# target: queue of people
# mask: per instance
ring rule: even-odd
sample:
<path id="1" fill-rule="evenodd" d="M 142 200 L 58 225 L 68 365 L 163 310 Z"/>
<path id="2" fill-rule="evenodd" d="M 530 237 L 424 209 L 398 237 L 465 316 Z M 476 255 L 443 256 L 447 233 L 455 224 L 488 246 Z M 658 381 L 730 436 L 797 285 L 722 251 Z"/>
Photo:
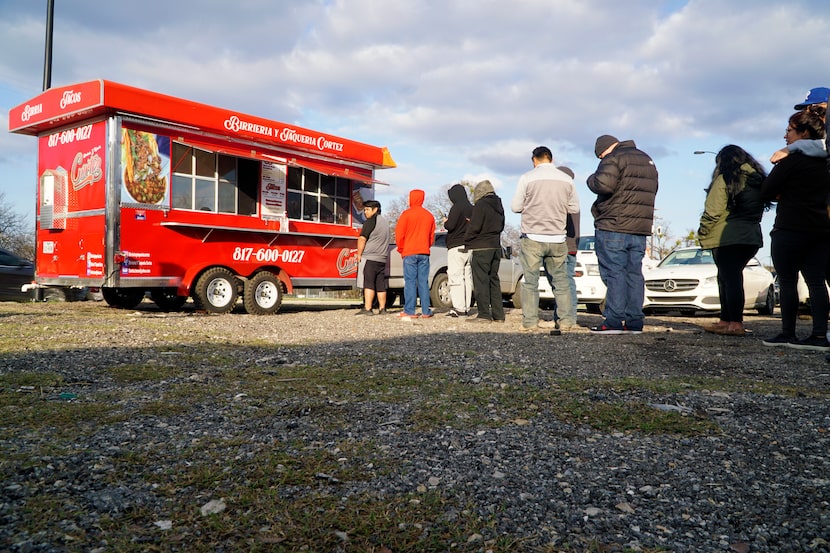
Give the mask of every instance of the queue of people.
<path id="1" fill-rule="evenodd" d="M 743 325 L 743 269 L 763 243 L 761 224 L 763 212 L 776 203 L 776 215 L 771 234 L 771 253 L 780 288 L 781 333 L 761 340 L 765 346 L 825 351 L 830 350 L 827 334 L 828 294 L 825 283 L 830 275 L 830 169 L 827 165 L 826 132 L 826 109 L 830 89 L 822 87 L 811 89 L 804 101 L 794 106 L 796 112 L 789 118 L 784 137 L 787 146 L 774 153 L 770 160 L 775 165 L 768 175 L 754 158 L 738 146 L 729 145 L 719 151 L 698 232 L 701 246 L 712 251 L 717 266 L 721 309 L 720 321 L 703 328 L 708 332 L 743 337 L 748 331 Z M 796 333 L 799 300 L 797 289 L 799 273 L 803 275 L 809 289 L 812 326 L 809 336 L 799 338 Z"/>
<path id="2" fill-rule="evenodd" d="M 717 154 L 697 233 L 701 247 L 713 251 L 720 297 L 720 319 L 703 330 L 726 336 L 746 336 L 750 331 L 743 325 L 744 292 L 742 271 L 763 245 L 761 223 L 764 212 L 777 205 L 771 237 L 772 260 L 779 279 L 782 325 L 780 334 L 762 340 L 763 345 L 829 351 L 828 320 L 830 301 L 825 283 L 830 283 L 830 164 L 826 118 L 829 88 L 813 88 L 789 119 L 785 135 L 786 146 L 772 155 L 773 168 L 768 175 L 762 165 L 740 146 L 726 145 Z M 645 283 L 641 267 L 652 230 L 659 176 L 654 161 L 631 140 L 620 140 L 608 133 L 597 138 L 594 151 L 600 162 L 585 184 L 597 196 L 592 206 L 600 276 L 607 289 L 602 323 L 589 329 L 592 333 L 608 335 L 637 334 L 643 332 Z M 521 286 L 522 332 L 551 328 L 563 333 L 576 328 L 576 289 L 573 277 L 579 229 L 579 199 L 571 168 L 554 166 L 552 150 L 540 145 L 531 152 L 532 168 L 520 177 L 509 207 L 521 217 L 521 263 L 525 275 Z M 483 180 L 474 187 L 472 204 L 463 185 L 454 185 L 447 191 L 452 207 L 442 223 L 447 231 L 448 273 L 452 307 L 446 315 L 478 323 L 505 322 L 498 271 L 505 220 L 503 205 L 489 180 Z M 405 298 L 401 319 L 415 318 L 416 298 L 420 298 L 422 318 L 432 317 L 428 291 L 429 249 L 434 240 L 435 218 L 423 207 L 424 191 L 414 189 L 410 194 L 410 208 L 402 213 L 396 230 L 397 246 L 404 260 Z M 364 306 L 358 314 L 370 314 L 372 301 L 386 294 L 379 273 L 379 241 L 388 240 L 388 224 L 380 215 L 380 205 L 375 200 L 364 205 L 367 222 L 358 243 L 358 257 L 366 257 Z M 798 304 L 797 285 L 799 272 L 809 286 L 812 327 L 809 335 L 800 339 L 796 333 Z M 557 297 L 553 321 L 540 319 L 538 280 L 543 266 Z M 471 308 L 473 296 L 478 307 L 475 314 Z"/>

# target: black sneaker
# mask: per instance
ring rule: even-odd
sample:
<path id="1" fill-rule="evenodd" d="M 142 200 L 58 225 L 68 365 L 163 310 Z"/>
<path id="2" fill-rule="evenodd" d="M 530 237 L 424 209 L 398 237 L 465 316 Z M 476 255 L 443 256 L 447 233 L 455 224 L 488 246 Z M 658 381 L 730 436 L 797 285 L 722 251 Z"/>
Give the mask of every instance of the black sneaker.
<path id="1" fill-rule="evenodd" d="M 458 318 L 460 316 L 459 312 L 454 309 L 450 309 L 447 313 L 446 316 L 454 318 Z"/>
<path id="2" fill-rule="evenodd" d="M 794 336 L 789 336 L 782 334 L 780 334 L 774 337 L 762 340 L 762 344 L 766 346 L 775 347 L 790 347 L 799 340 Z"/>
<path id="3" fill-rule="evenodd" d="M 384 307 L 384 309 L 380 309 L 378 313 L 376 314 L 381 315 L 387 315 L 387 311 Z"/>
<path id="4" fill-rule="evenodd" d="M 810 336 L 810 337 L 797 341 L 789 345 L 789 347 L 806 350 L 821 351 L 823 352 L 830 351 L 830 344 L 825 336 Z"/>
<path id="5" fill-rule="evenodd" d="M 367 310 L 363 308 L 362 308 L 354 315 L 365 315 L 369 316 L 374 315 L 374 312 L 370 310 Z"/>

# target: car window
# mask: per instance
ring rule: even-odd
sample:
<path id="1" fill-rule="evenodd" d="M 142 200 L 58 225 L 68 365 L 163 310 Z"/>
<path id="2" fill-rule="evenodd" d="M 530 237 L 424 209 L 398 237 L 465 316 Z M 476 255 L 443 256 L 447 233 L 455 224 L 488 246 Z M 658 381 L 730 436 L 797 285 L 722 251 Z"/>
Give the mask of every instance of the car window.
<path id="1" fill-rule="evenodd" d="M 711 250 L 689 249 L 677 250 L 669 254 L 659 265 L 660 267 L 686 265 L 703 265 L 714 264 L 714 261 Z"/>

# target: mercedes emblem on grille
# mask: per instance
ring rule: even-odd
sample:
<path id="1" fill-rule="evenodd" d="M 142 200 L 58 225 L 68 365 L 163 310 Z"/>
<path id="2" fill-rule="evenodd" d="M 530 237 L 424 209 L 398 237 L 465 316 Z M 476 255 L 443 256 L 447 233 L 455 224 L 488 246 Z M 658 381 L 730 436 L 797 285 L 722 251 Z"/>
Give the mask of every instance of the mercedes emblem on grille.
<path id="1" fill-rule="evenodd" d="M 669 279 L 664 282 L 663 287 L 665 291 L 670 292 L 674 291 L 677 287 L 677 285 L 675 281 L 671 279 Z"/>

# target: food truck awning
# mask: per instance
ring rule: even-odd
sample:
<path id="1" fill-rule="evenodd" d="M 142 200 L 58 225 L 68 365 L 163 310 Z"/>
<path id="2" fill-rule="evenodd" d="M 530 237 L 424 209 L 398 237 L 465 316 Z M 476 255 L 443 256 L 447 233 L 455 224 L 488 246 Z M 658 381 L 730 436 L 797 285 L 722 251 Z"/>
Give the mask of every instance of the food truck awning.
<path id="1" fill-rule="evenodd" d="M 389 186 L 390 184 L 352 170 L 348 168 L 335 167 L 321 163 L 317 163 L 306 160 L 297 161 L 296 159 L 290 159 L 287 164 L 291 166 L 301 167 L 326 175 L 349 179 L 371 184 L 380 184 Z"/>
<path id="2" fill-rule="evenodd" d="M 286 152 L 289 156 L 296 152 L 378 168 L 391 168 L 396 166 L 387 148 L 375 146 L 317 131 L 230 110 L 207 105 L 106 80 L 96 80 L 50 89 L 9 111 L 8 127 L 10 132 L 35 135 L 60 129 L 77 121 L 113 115 L 135 116 L 180 126 L 199 132 L 228 137 L 230 140 L 251 142 Z"/>

